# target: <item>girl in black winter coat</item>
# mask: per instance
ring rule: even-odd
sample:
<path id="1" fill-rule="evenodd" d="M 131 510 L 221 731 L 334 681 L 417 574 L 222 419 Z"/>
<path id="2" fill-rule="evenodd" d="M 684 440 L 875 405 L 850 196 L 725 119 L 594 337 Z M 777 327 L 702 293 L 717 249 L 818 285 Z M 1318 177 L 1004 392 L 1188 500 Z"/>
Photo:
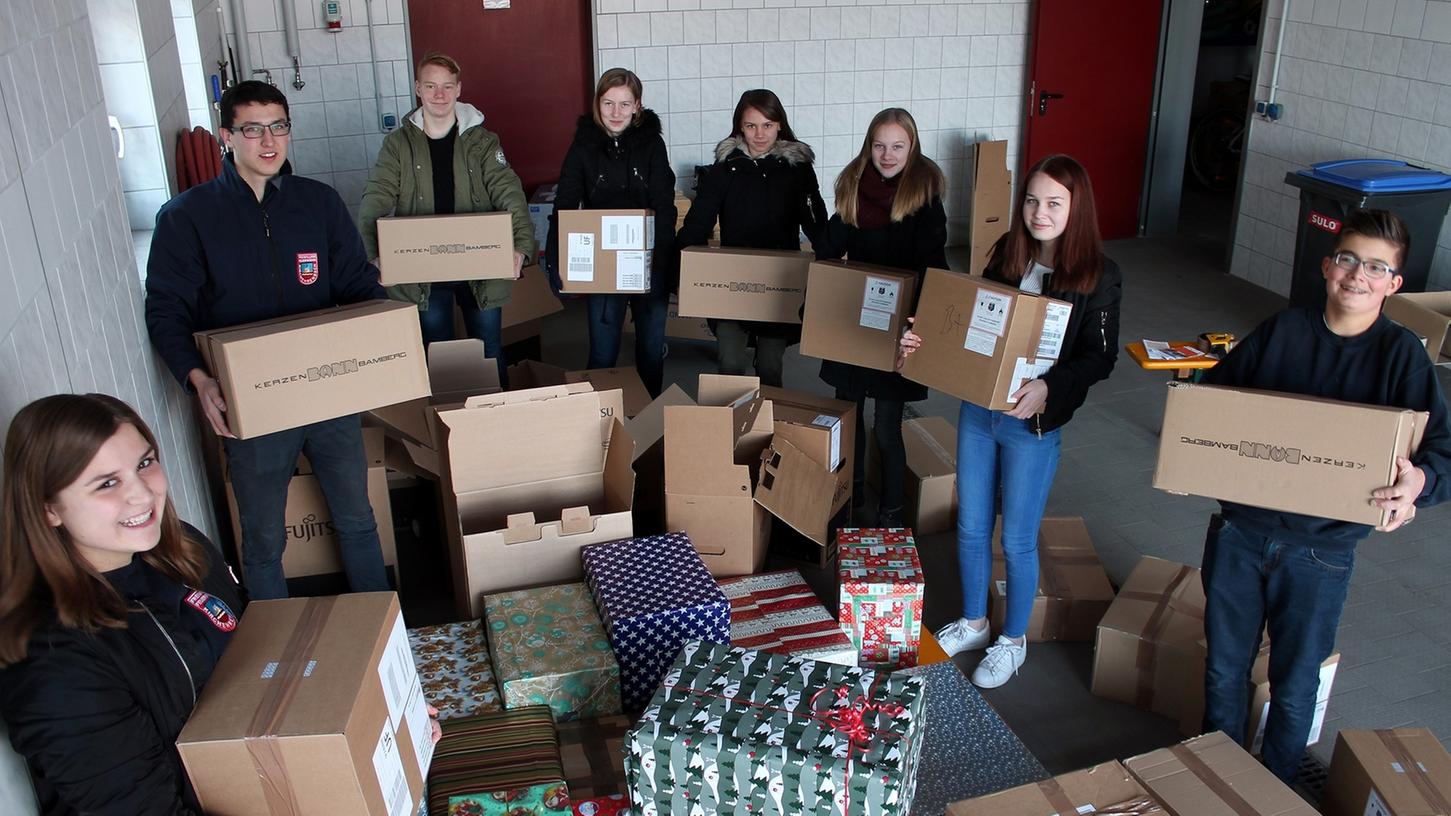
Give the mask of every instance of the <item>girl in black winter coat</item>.
<path id="1" fill-rule="evenodd" d="M 802 233 L 814 244 L 827 217 L 813 164 L 815 156 L 809 146 L 796 140 L 778 97 L 767 89 L 745 91 L 735 109 L 732 134 L 716 146 L 716 163 L 700 171 L 696 195 L 676 240 L 679 249 L 706 244 L 719 218 L 721 246 L 776 250 L 798 250 Z M 782 359 L 787 346 L 800 341 L 800 325 L 713 319 L 710 323 L 718 341 L 718 365 L 721 374 L 747 374 L 753 365 L 747 347 L 755 345 L 754 367 L 764 385 L 782 386 Z"/>
<path id="2" fill-rule="evenodd" d="M 917 272 L 919 291 L 927 267 L 945 268 L 946 217 L 941 198 L 945 190 L 944 176 L 936 164 L 921 153 L 915 121 L 907 111 L 893 107 L 877 114 L 872 121 L 859 154 L 839 175 L 835 189 L 836 211 L 816 244 L 817 259 L 846 259 Z M 820 377 L 835 388 L 837 398 L 857 403 L 857 427 L 853 501 L 855 509 L 862 506 L 865 470 L 865 397 L 874 397 L 874 436 L 879 450 L 882 473 L 877 526 L 900 526 L 905 472 L 905 452 L 901 430 L 904 402 L 926 399 L 928 389 L 893 372 L 884 372 L 828 360 L 822 363 Z"/>
<path id="3" fill-rule="evenodd" d="M 619 67 L 604 72 L 597 85 L 592 113 L 578 120 L 576 135 L 562 165 L 544 256 L 554 287 L 560 288 L 558 211 L 572 209 L 651 209 L 655 219 L 655 242 L 650 274 L 651 292 L 641 295 L 587 295 L 590 347 L 587 369 L 615 367 L 619 354 L 625 308 L 628 303 L 636 327 L 636 367 L 652 398 L 662 391 L 665 328 L 669 296 L 676 286 L 678 263 L 673 234 L 676 218 L 674 173 L 669 163 L 659 119 L 654 112 L 641 107 L 642 85 L 635 73 Z"/>

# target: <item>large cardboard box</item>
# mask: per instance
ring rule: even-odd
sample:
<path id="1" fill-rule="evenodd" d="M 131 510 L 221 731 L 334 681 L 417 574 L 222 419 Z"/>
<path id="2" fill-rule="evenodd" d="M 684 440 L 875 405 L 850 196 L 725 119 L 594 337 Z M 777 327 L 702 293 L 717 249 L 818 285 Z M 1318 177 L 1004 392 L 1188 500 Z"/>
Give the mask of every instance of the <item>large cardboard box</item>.
<path id="1" fill-rule="evenodd" d="M 1026 635 L 1029 641 L 1090 642 L 1094 640 L 1098 625 L 1114 600 L 1115 594 L 1081 516 L 1042 519 L 1038 540 L 1039 580 Z M 1001 547 L 1001 523 L 1000 519 L 993 543 L 992 581 L 989 590 L 989 616 L 995 630 L 1000 630 L 1006 617 L 1006 566 Z"/>
<path id="2" fill-rule="evenodd" d="M 1316 810 L 1222 732 L 1214 732 L 1179 744 L 1127 759 L 1123 764 L 1141 785 L 1174 816 L 1220 816 L 1231 813 L 1241 816 L 1315 816 Z"/>
<path id="3" fill-rule="evenodd" d="M 1338 735 L 1321 803 L 1324 816 L 1444 816 L 1451 813 L 1451 755 L 1430 730 L 1425 728 L 1398 728 L 1381 730 L 1341 730 Z"/>
<path id="4" fill-rule="evenodd" d="M 651 210 L 566 210 L 558 212 L 558 253 L 563 291 L 567 293 L 613 293 L 636 294 L 651 291 L 652 258 L 655 242 L 655 219 Z"/>
<path id="5" fill-rule="evenodd" d="M 1270 684 L 1268 675 L 1270 644 L 1265 638 L 1252 666 L 1249 680 L 1250 702 L 1247 715 L 1244 748 L 1256 756 L 1260 753 L 1270 705 Z M 1313 718 L 1306 745 L 1314 745 L 1319 741 L 1341 655 L 1337 651 L 1321 663 Z M 1202 733 L 1204 702 L 1202 688 L 1190 690 L 1179 718 L 1180 733 L 1188 737 Z M 1191 676 L 1204 677 L 1207 648 L 1206 642 L 1200 639 Z"/>
<path id="6" fill-rule="evenodd" d="M 1103 812 L 1114 813 L 1138 813 L 1163 812 L 1148 810 L 1155 802 L 1118 761 L 1111 761 L 1099 765 L 991 794 L 950 804 L 945 816 L 1045 816 L 1051 814 L 1062 816 Z"/>
<path id="7" fill-rule="evenodd" d="M 800 351 L 803 355 L 885 371 L 894 371 L 898 343 L 906 318 L 916 303 L 918 277 L 915 273 L 887 267 L 846 261 L 818 261 L 810 264 Z"/>
<path id="8" fill-rule="evenodd" d="M 380 218 L 377 222 L 380 281 L 385 286 L 407 283 L 456 281 L 515 278 L 515 265 L 512 214 L 506 211 Z"/>
<path id="9" fill-rule="evenodd" d="M 801 307 L 805 299 L 808 268 L 815 256 L 810 252 L 708 247 L 692 247 L 682 250 L 679 292 L 679 313 L 683 316 L 783 323 L 801 323 Z"/>
<path id="10" fill-rule="evenodd" d="M 931 416 L 907 420 L 901 425 L 906 457 L 903 522 L 918 535 L 926 535 L 955 529 L 957 514 L 956 463 L 957 437 L 955 426 L 942 417 Z M 867 483 L 880 492 L 880 453 L 874 437 L 869 435 Z"/>
<path id="11" fill-rule="evenodd" d="M 1092 682 L 1092 694 L 1130 704 L 1174 719 L 1194 697 L 1202 697 L 1203 673 L 1194 674 L 1194 657 L 1202 638 L 1205 601 L 1199 569 L 1151 557 L 1141 559 L 1098 624 Z"/>
<path id="12" fill-rule="evenodd" d="M 924 339 L 921 346 L 906 360 L 901 373 L 907 378 L 987 409 L 1008 410 L 1017 404 L 1010 396 L 1025 384 L 1047 372 L 1059 355 L 1072 307 L 1068 303 L 968 275 L 937 269 L 928 269 L 913 330 Z"/>
<path id="13" fill-rule="evenodd" d="M 634 444 L 618 418 L 607 426 L 600 423 L 601 398 L 586 382 L 472 397 L 461 407 L 437 410 L 444 428 L 445 518 L 457 607 L 463 617 L 479 617 L 483 594 L 580 580 L 582 571 L 579 554 L 584 545 L 631 536 L 634 475 L 631 466 Z"/>
<path id="14" fill-rule="evenodd" d="M 179 752 L 204 812 L 221 816 L 270 816 L 281 813 L 341 813 L 395 816 L 417 812 L 434 749 L 426 706 L 396 596 L 390 592 L 254 602 L 249 606 L 176 742 Z"/>
<path id="15" fill-rule="evenodd" d="M 969 237 L 971 250 L 969 273 L 981 276 L 986 267 L 992 247 L 1008 231 L 1011 220 L 1012 198 L 1012 173 L 1007 167 L 1007 141 L 985 141 L 973 144 L 970 158 L 973 174 Z"/>
<path id="16" fill-rule="evenodd" d="M 1401 293 L 1387 298 L 1384 304 L 1384 314 L 1390 319 L 1406 327 L 1421 337 L 1433 364 L 1451 365 L 1451 291 L 1429 292 Z"/>
<path id="17" fill-rule="evenodd" d="M 239 438 L 246 439 L 427 396 L 430 391 L 416 306 L 389 300 L 376 300 L 198 333 L 194 337 L 212 375 L 219 381 L 227 406 L 228 428 Z"/>
<path id="18" fill-rule="evenodd" d="M 757 464 L 773 433 L 773 405 L 762 397 L 758 378 L 701 374 L 698 386 L 698 405 L 673 405 L 664 407 L 664 453 L 666 526 L 671 530 L 684 530 L 712 574 L 724 578 L 761 571 L 769 539 L 769 514 L 754 500 Z"/>
<path id="19" fill-rule="evenodd" d="M 1185 383 L 1170 383 L 1153 486 L 1174 493 L 1191 494 L 1272 509 L 1371 525 L 1386 524 L 1388 511 L 1370 504 L 1371 491 L 1394 484 L 1397 457 L 1407 457 L 1416 449 L 1428 415 L 1406 409 L 1363 405 L 1280 393 Z"/>
<path id="20" fill-rule="evenodd" d="M 553 292 L 542 268 L 537 265 L 530 265 L 523 268 L 520 279 L 513 284 L 509 300 L 501 307 L 502 327 L 506 330 L 524 325 L 563 310 L 563 305 Z M 506 345 L 511 341 L 505 338 Z"/>

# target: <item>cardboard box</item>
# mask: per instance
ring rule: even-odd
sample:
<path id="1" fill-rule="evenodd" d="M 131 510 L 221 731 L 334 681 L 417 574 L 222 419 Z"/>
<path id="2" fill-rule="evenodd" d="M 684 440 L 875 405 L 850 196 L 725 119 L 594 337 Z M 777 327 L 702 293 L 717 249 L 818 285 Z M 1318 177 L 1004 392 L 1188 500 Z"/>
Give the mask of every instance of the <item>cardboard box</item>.
<path id="1" fill-rule="evenodd" d="M 838 619 L 857 649 L 861 665 L 891 671 L 916 665 L 919 651 L 925 577 L 911 531 L 904 529 L 874 529 L 844 528 L 837 533 L 840 589 Z"/>
<path id="2" fill-rule="evenodd" d="M 563 292 L 569 293 L 607 294 L 612 293 L 637 294 L 650 291 L 652 258 L 655 245 L 655 219 L 651 210 L 569 210 L 558 212 L 558 254 Z"/>
<path id="3" fill-rule="evenodd" d="M 565 376 L 565 382 L 586 382 L 591 384 L 597 392 L 621 391 L 622 420 L 635 417 L 651 402 L 651 398 L 635 367 L 617 367 L 567 372 Z"/>
<path id="4" fill-rule="evenodd" d="M 943 418 L 934 416 L 906 420 L 902 427 L 906 458 L 903 520 L 916 534 L 923 535 L 955 530 L 957 514 L 956 465 L 957 434 L 955 426 Z M 867 475 L 867 483 L 880 492 L 880 457 L 874 436 L 869 436 Z"/>
<path id="5" fill-rule="evenodd" d="M 789 441 L 819 465 L 837 476 L 837 486 L 834 491 L 833 511 L 843 506 L 850 497 L 855 456 L 856 407 L 854 403 L 804 391 L 764 386 L 761 394 L 772 403 L 775 437 Z"/>
<path id="6" fill-rule="evenodd" d="M 666 406 L 696 404 L 678 385 L 669 385 L 659 397 L 626 422 L 626 428 L 635 442 L 634 466 L 636 477 L 634 513 L 636 535 L 645 535 L 665 532 L 664 447 L 664 413 Z"/>
<path id="7" fill-rule="evenodd" d="M 222 816 L 267 816 L 278 813 L 343 813 L 389 816 L 418 810 L 434 749 L 424 697 L 408 643 L 396 595 L 391 592 L 252 602 L 177 740 L 178 751 L 204 811 Z"/>
<path id="8" fill-rule="evenodd" d="M 981 276 L 985 270 L 993 245 L 1008 231 L 1011 221 L 1012 199 L 1012 173 L 1007 167 L 1007 141 L 983 141 L 972 145 L 970 158 L 973 176 L 970 214 L 969 241 L 971 249 L 969 273 Z"/>
<path id="9" fill-rule="evenodd" d="M 379 218 L 377 223 L 380 281 L 385 286 L 407 283 L 462 281 L 489 279 L 513 279 L 515 275 L 515 255 L 512 214 L 506 211 Z"/>
<path id="10" fill-rule="evenodd" d="M 1010 396 L 1027 382 L 1047 372 L 1059 354 L 1072 306 L 1068 303 L 975 277 L 938 269 L 928 269 L 913 330 L 923 338 L 923 343 L 906 361 L 901 372 L 906 378 L 991 410 L 1008 410 L 1017 403 Z"/>
<path id="11" fill-rule="evenodd" d="M 1123 764 L 1141 785 L 1174 816 L 1221 816 L 1228 813 L 1252 816 L 1315 816 L 1316 810 L 1222 732 L 1214 732 L 1176 745 L 1127 759 Z"/>
<path id="12" fill-rule="evenodd" d="M 436 479 L 441 469 L 439 450 L 443 432 L 437 421 L 435 407 L 456 404 L 474 395 L 496 393 L 500 390 L 497 363 L 486 356 L 483 342 L 475 339 L 433 342 L 427 349 L 427 363 L 432 392 L 423 398 L 377 408 L 367 414 L 368 421 L 382 426 L 390 437 L 398 441 L 394 448 L 396 459 L 391 467 L 396 470 L 418 470 Z"/>
<path id="13" fill-rule="evenodd" d="M 755 494 L 757 502 L 819 548 L 822 555 L 804 559 L 826 565 L 826 551 L 833 549 L 833 520 L 851 499 L 855 452 L 856 406 L 852 403 L 805 392 L 765 386 L 761 393 L 772 405 L 774 434 L 770 448 L 764 454 Z"/>
<path id="14" fill-rule="evenodd" d="M 795 569 L 719 580 L 718 584 L 730 603 L 730 643 L 735 646 L 849 666 L 857 666 L 858 654 L 850 638 Z"/>
<path id="15" fill-rule="evenodd" d="M 1433 364 L 1451 365 L 1451 291 L 1397 293 L 1385 300 L 1383 311 L 1386 317 L 1408 328 L 1421 338 Z"/>
<path id="16" fill-rule="evenodd" d="M 1092 694 L 1126 703 L 1175 719 L 1194 697 L 1202 697 L 1203 672 L 1194 673 L 1194 657 L 1202 637 L 1205 601 L 1199 569 L 1147 556 L 1139 561 L 1098 625 L 1092 681 Z"/>
<path id="17" fill-rule="evenodd" d="M 796 324 L 801 322 L 801 309 L 805 299 L 808 268 L 815 256 L 807 252 L 729 248 L 691 247 L 682 250 L 679 290 L 679 312 L 683 316 Z"/>
<path id="18" fill-rule="evenodd" d="M 605 427 L 599 420 L 602 399 L 588 384 L 582 383 L 472 397 L 461 407 L 437 410 L 439 419 L 447 431 L 444 449 L 445 517 L 456 603 L 462 617 L 479 617 L 483 594 L 581 580 L 580 550 L 586 545 L 631 536 L 634 475 L 631 466 L 634 444 L 618 418 Z"/>
<path id="19" fill-rule="evenodd" d="M 507 330 L 527 324 L 563 310 L 563 305 L 554 294 L 542 269 L 537 265 L 530 265 L 523 268 L 520 279 L 513 284 L 509 299 L 501 308 L 502 327 Z M 506 338 L 505 343 L 513 342 Z"/>
<path id="20" fill-rule="evenodd" d="M 1394 484 L 1397 457 L 1411 456 L 1427 423 L 1427 414 L 1405 409 L 1364 405 L 1263 391 L 1174 382 L 1170 383 L 1153 486 L 1170 492 L 1197 495 L 1271 509 L 1371 525 L 1385 524 L 1388 512 L 1369 503 L 1371 491 Z"/>
<path id="21" fill-rule="evenodd" d="M 773 433 L 773 405 L 762 397 L 758 378 L 700 374 L 697 406 L 673 405 L 664 407 L 664 451 L 666 528 L 684 531 L 714 576 L 727 577 L 760 572 L 769 542 L 769 515 L 754 499 L 756 474 L 752 472 Z"/>
<path id="22" fill-rule="evenodd" d="M 810 264 L 800 349 L 802 355 L 885 371 L 894 371 L 898 340 L 916 301 L 918 277 L 915 273 L 887 267 L 846 261 L 818 261 Z"/>
<path id="23" fill-rule="evenodd" d="M 1244 748 L 1257 756 L 1261 751 L 1265 725 L 1267 721 L 1270 701 L 1270 685 L 1268 675 L 1270 643 L 1265 638 L 1252 666 L 1249 682 L 1250 702 L 1247 714 Z M 1311 729 L 1305 745 L 1314 745 L 1319 741 L 1341 655 L 1337 651 L 1322 662 Z M 1204 700 L 1202 683 L 1200 688 L 1190 690 L 1179 718 L 1180 733 L 1186 736 L 1198 735 L 1203 731 Z M 1204 676 L 1207 649 L 1205 640 L 1200 640 L 1191 676 Z"/>
<path id="24" fill-rule="evenodd" d="M 389 300 L 376 300 L 198 333 L 194 337 L 212 375 L 219 381 L 227 406 L 228 427 L 238 438 L 247 439 L 426 396 L 430 393 L 416 306 Z"/>
<path id="25" fill-rule="evenodd" d="M 1338 735 L 1320 805 L 1325 816 L 1443 816 L 1451 813 L 1451 756 L 1430 730 L 1425 728 L 1398 728 L 1382 730 L 1341 730 Z"/>
<path id="26" fill-rule="evenodd" d="M 1113 602 L 1115 594 L 1081 516 L 1042 519 L 1038 538 L 1039 580 L 1026 635 L 1029 641 L 1093 642 L 1099 623 Z M 989 590 L 989 617 L 995 630 L 1001 630 L 1006 614 L 1006 566 L 1001 547 L 1001 518 L 993 540 L 992 580 Z"/>
<path id="27" fill-rule="evenodd" d="M 1099 765 L 948 805 L 946 816 L 1044 816 L 1051 813 L 1060 816 L 1101 812 L 1122 813 L 1145 813 L 1154 800 L 1118 761 L 1110 761 Z"/>
<path id="28" fill-rule="evenodd" d="M 554 203 L 557 193 L 557 184 L 548 184 L 538 187 L 528 201 L 528 207 L 538 253 L 542 256 L 548 237 L 550 217 L 554 211 Z"/>

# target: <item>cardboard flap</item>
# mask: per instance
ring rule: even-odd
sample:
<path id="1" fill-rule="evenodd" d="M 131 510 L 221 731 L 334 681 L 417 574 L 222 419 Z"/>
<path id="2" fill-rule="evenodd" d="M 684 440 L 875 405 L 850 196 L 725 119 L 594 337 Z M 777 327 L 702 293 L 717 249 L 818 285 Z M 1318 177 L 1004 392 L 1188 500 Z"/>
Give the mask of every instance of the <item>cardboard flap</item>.
<path id="1" fill-rule="evenodd" d="M 474 339 L 438 341 L 429 345 L 426 352 L 429 376 L 433 395 L 439 401 L 458 401 L 473 395 L 493 393 L 501 391 L 496 360 L 487 357 L 483 341 Z"/>
<path id="2" fill-rule="evenodd" d="M 636 454 L 636 443 L 620 418 L 615 418 L 610 424 L 604 464 L 604 488 L 606 505 L 601 512 L 616 512 L 633 508 L 636 477 L 633 465 Z"/>
<path id="3" fill-rule="evenodd" d="M 593 532 L 595 526 L 593 518 L 588 507 L 573 507 L 564 509 L 561 513 L 560 526 L 561 534 L 570 535 Z"/>
<path id="4" fill-rule="evenodd" d="M 1410 330 L 1424 340 L 1429 358 L 1434 363 L 1451 363 L 1451 343 L 1447 342 L 1451 337 L 1451 292 L 1444 292 L 1400 293 L 1385 299 L 1383 310 L 1386 317 Z"/>
<path id="5" fill-rule="evenodd" d="M 448 474 L 455 494 L 575 475 L 599 472 L 602 427 L 600 421 L 600 398 L 587 383 L 471 397 L 463 408 L 438 409 L 438 418 L 447 428 Z"/>
<path id="6" fill-rule="evenodd" d="M 762 397 L 758 378 L 748 376 L 699 374 L 697 399 L 700 406 L 724 407 L 731 409 L 733 442 L 755 428 L 762 406 Z"/>
<path id="7" fill-rule="evenodd" d="M 699 406 L 665 406 L 664 434 L 665 492 L 721 496 L 749 496 L 751 492 L 750 467 L 734 464 L 735 436 L 733 431 L 734 415 L 730 408 Z"/>
<path id="8" fill-rule="evenodd" d="M 678 386 L 672 384 L 658 397 L 624 425 L 636 443 L 634 456 L 636 460 L 664 437 L 664 411 L 667 406 L 676 405 L 693 405 L 697 404 Z"/>
<path id="9" fill-rule="evenodd" d="M 838 481 L 832 473 L 785 439 L 776 439 L 762 452 L 759 481 L 754 495 L 757 503 L 799 532 L 822 546 L 827 546 L 826 529 L 833 513 Z"/>
<path id="10" fill-rule="evenodd" d="M 620 367 L 566 372 L 565 381 L 570 383 L 585 382 L 592 384 L 596 391 L 620 390 L 622 394 L 623 417 L 633 417 L 639 414 L 650 402 L 649 394 L 635 367 Z"/>
<path id="11" fill-rule="evenodd" d="M 515 544 L 540 540 L 540 525 L 535 522 L 535 515 L 531 512 L 511 514 L 507 517 L 503 536 L 506 544 Z"/>

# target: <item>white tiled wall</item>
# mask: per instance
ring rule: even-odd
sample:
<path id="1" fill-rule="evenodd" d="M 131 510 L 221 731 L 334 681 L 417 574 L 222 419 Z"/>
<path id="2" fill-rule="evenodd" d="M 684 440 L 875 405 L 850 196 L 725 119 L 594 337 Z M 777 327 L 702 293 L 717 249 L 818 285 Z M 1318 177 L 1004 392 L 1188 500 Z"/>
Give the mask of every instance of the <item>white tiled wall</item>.
<path id="1" fill-rule="evenodd" d="M 841 168 L 856 155 L 873 114 L 893 105 L 909 109 L 918 123 L 924 152 L 940 164 L 947 176 L 951 243 L 965 242 L 968 144 L 984 139 L 1008 139 L 1009 165 L 1016 166 L 1021 133 L 1029 3 L 939 0 L 926 2 L 826 0 L 598 0 L 596 5 L 597 69 L 622 66 L 636 70 L 645 85 L 644 103 L 661 115 L 672 162 L 683 184 L 693 176 L 694 165 L 712 161 L 715 144 L 730 133 L 732 112 L 742 90 L 767 87 L 781 98 L 797 136 L 813 146 L 818 156 L 817 172 L 830 207 L 832 185 Z"/>
<path id="2" fill-rule="evenodd" d="M 19 407 L 51 393 L 97 391 L 112 394 L 134 405 L 158 435 L 180 515 L 211 534 L 216 527 L 204 485 L 189 403 L 150 351 L 142 315 L 142 294 L 132 251 L 121 180 L 107 125 L 97 53 L 84 0 L 0 0 L 0 15 L 9 24 L 0 26 L 0 139 L 0 427 L 6 427 Z M 162 15 L 167 31 L 171 25 L 169 13 Z"/>
<path id="3" fill-rule="evenodd" d="M 1253 118 L 1248 137 L 1247 162 L 1231 267 L 1234 274 L 1282 294 L 1289 294 L 1298 213 L 1298 190 L 1283 183 L 1285 174 L 1315 162 L 1346 158 L 1395 158 L 1451 172 L 1451 0 L 1293 0 L 1285 30 L 1278 99 L 1285 107 L 1284 117 L 1274 123 Z M 1283 0 L 1271 0 L 1257 80 L 1259 100 L 1267 98 Z M 1413 240 L 1438 242 L 1428 288 L 1451 289 L 1451 229 L 1449 225 L 1437 236 L 1412 236 Z"/>

